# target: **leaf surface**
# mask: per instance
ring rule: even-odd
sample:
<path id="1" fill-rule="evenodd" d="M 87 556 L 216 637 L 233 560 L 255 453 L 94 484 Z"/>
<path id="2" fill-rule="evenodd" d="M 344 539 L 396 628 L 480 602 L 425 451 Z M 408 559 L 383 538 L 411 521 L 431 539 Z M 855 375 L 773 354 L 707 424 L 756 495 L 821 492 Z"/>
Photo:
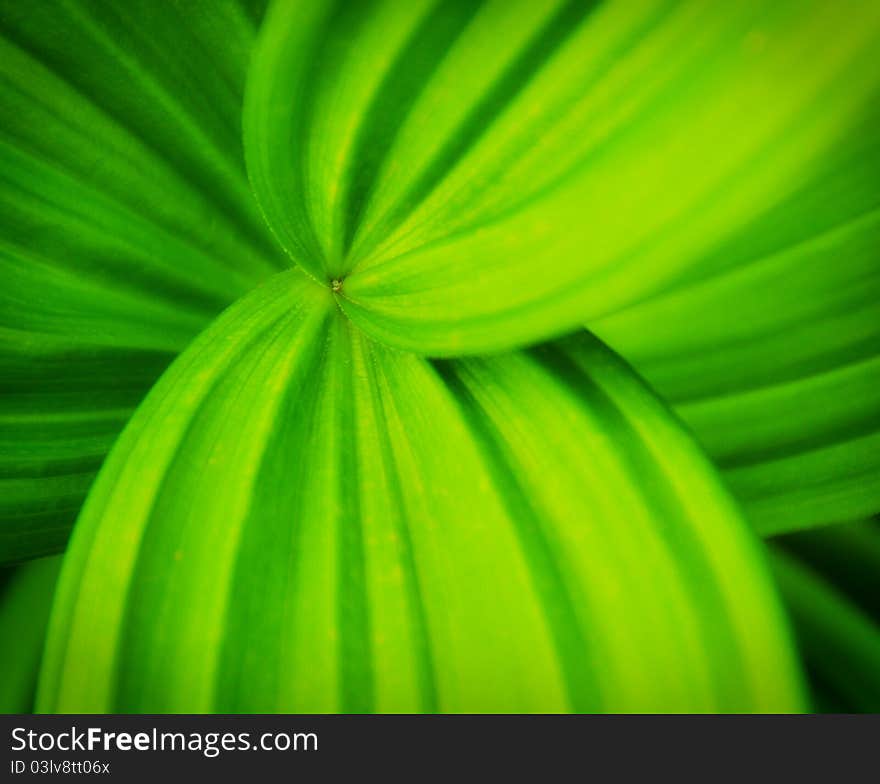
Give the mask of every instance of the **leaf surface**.
<path id="1" fill-rule="evenodd" d="M 36 560 L 16 568 L 0 571 L 0 638 L 3 642 L 0 648 L 0 713 L 31 713 L 34 708 L 34 698 L 53 594 L 61 561 L 59 557 Z"/>
<path id="2" fill-rule="evenodd" d="M 277 276 L 230 309 L 173 364 L 143 403 L 106 462 L 78 521 L 61 582 L 41 685 L 42 711 L 252 712 L 797 710 L 801 706 L 796 666 L 760 549 L 708 463 L 668 411 L 617 357 L 586 333 L 527 351 L 482 358 L 433 362 L 374 343 L 343 317 L 330 290 L 294 270 Z"/>
<path id="3" fill-rule="evenodd" d="M 832 712 L 877 712 L 880 708 L 880 527 L 875 519 L 848 524 L 836 525 L 772 539 L 769 544 L 773 572 L 793 622 L 802 657 L 810 674 L 811 686 L 820 699 L 819 709 Z"/>
<path id="4" fill-rule="evenodd" d="M 825 164 L 788 199 L 716 249 L 709 263 L 718 273 L 682 281 L 664 295 L 589 326 L 628 359 L 677 410 L 718 465 L 759 531 L 765 534 L 859 518 L 880 511 L 880 112 L 875 105 L 848 139 L 826 156 Z"/>
<path id="5" fill-rule="evenodd" d="M 588 2 L 476 2 L 310 1 L 270 5 L 249 74 L 244 116 L 245 148 L 251 182 L 269 223 L 294 260 L 319 280 L 341 280 L 345 312 L 365 331 L 388 344 L 433 355 L 474 353 L 538 342 L 658 293 L 686 274 L 712 272 L 706 253 L 791 195 L 822 161 L 825 151 L 851 132 L 880 82 L 874 60 L 880 33 L 880 5 L 857 2 Z"/>
<path id="6" fill-rule="evenodd" d="M 256 29 L 253 15 L 237 3 L 70 2 L 24 3 L 2 0 L 0 14 L 0 277 L 0 563 L 59 550 L 103 455 L 138 401 L 174 355 L 220 310 L 283 265 L 253 201 L 244 172 L 240 139 L 240 106 L 245 64 Z"/>

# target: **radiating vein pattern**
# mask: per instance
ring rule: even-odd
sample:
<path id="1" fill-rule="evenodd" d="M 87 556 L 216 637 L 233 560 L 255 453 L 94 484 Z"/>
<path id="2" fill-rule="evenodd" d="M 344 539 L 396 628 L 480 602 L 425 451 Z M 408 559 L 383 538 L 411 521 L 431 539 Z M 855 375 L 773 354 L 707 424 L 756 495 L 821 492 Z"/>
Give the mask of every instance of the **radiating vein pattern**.
<path id="1" fill-rule="evenodd" d="M 797 711 L 806 706 L 782 596 L 819 706 L 872 710 L 878 703 L 877 521 L 820 527 L 880 512 L 880 4 L 853 0 L 740 0 L 274 0 L 86 1 L 0 3 L 0 565 L 61 550 L 80 510 L 55 597 L 37 707 L 48 712 L 390 712 Z M 0 574 L 0 631 L 23 645 L 0 651 L 0 669 L 11 673 L 0 707 L 29 706 L 58 561 L 41 560 Z"/>
<path id="2" fill-rule="evenodd" d="M 165 366 L 218 311 L 286 264 L 257 212 L 244 171 L 240 139 L 240 107 L 245 64 L 255 32 L 254 22 L 237 3 L 166 5 L 160 14 L 154 3 L 68 2 L 26 5 L 4 0 L 0 7 L 0 309 L 0 563 L 60 549 L 100 461 L 130 413 Z"/>
<path id="3" fill-rule="evenodd" d="M 564 0 L 339 1 L 270 4 L 249 71 L 243 125 L 249 176 L 268 222 L 293 259 L 317 279 L 344 279 L 344 309 L 361 328 L 385 343 L 431 355 L 468 354 L 537 342 L 651 296 L 688 277 L 712 275 L 725 265 L 713 251 L 791 196 L 822 165 L 824 153 L 855 132 L 880 83 L 873 61 L 880 34 L 880 6 L 856 2 L 703 3 L 699 2 Z"/>
<path id="4" fill-rule="evenodd" d="M 104 466 L 75 529 L 55 610 L 39 704 L 44 710 L 257 712 L 705 710 L 796 710 L 799 706 L 798 682 L 786 633 L 756 542 L 703 456 L 664 408 L 620 360 L 587 333 L 532 352 L 433 363 L 374 343 L 345 320 L 330 289 L 293 270 L 276 276 L 227 312 L 174 362 L 137 412 Z"/>

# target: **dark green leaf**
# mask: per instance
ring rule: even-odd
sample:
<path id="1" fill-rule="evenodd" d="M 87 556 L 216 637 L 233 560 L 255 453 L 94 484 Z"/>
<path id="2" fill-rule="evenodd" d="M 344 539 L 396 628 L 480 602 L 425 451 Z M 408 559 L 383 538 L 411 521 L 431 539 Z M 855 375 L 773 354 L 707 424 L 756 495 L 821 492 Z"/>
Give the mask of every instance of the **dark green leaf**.
<path id="1" fill-rule="evenodd" d="M 803 659 L 809 670 L 814 689 L 838 712 L 875 712 L 880 711 L 880 533 L 876 521 L 864 521 L 846 526 L 838 526 L 775 539 L 770 546 L 774 573 L 794 623 Z M 810 540 L 822 541 L 827 549 L 849 557 L 850 569 L 829 566 L 827 554 L 811 552 Z"/>
<path id="2" fill-rule="evenodd" d="M 0 563 L 60 549 L 100 461 L 131 411 L 171 358 L 223 307 L 283 265 L 259 217 L 243 171 L 239 125 L 242 79 L 254 32 L 254 19 L 235 3 L 75 2 L 27 3 L 2 0 L 0 12 L 0 302 Z"/>
<path id="3" fill-rule="evenodd" d="M 61 559 L 56 557 L 36 560 L 20 567 L 0 572 L 0 677 L 0 713 L 32 713 L 34 706 L 34 698 L 39 667 L 44 645 L 50 607 Z"/>

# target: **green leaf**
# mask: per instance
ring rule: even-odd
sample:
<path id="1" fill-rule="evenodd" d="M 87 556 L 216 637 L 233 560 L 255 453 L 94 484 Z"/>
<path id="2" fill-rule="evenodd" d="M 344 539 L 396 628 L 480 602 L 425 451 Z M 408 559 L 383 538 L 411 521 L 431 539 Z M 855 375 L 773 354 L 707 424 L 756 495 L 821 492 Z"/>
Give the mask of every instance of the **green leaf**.
<path id="1" fill-rule="evenodd" d="M 863 521 L 849 526 L 837 526 L 773 540 L 770 546 L 774 574 L 793 621 L 804 661 L 810 672 L 814 689 L 831 702 L 837 712 L 880 712 L 880 558 L 880 529 L 875 521 Z M 813 545 L 821 543 L 842 556 L 845 552 L 850 568 L 828 568 L 827 552 L 812 552 Z"/>
<path id="2" fill-rule="evenodd" d="M 870 614 L 880 620 L 880 520 L 873 519 L 833 525 L 801 531 L 774 538 L 772 542 L 782 545 L 790 553 L 820 573 L 839 590 L 855 600 Z"/>
<path id="3" fill-rule="evenodd" d="M 61 561 L 58 557 L 35 560 L 21 567 L 0 572 L 0 637 L 3 641 L 0 651 L 0 713 L 32 713 L 37 679 L 53 593 Z"/>
<path id="4" fill-rule="evenodd" d="M 795 191 L 837 140 L 847 137 L 880 84 L 874 61 L 880 34 L 880 5 L 850 0 L 838 3 L 752 0 L 734 3 L 670 2 L 474 2 L 470 0 L 341 2 L 309 0 L 270 5 L 249 74 L 244 117 L 245 149 L 251 181 L 268 221 L 292 258 L 317 279 L 342 281 L 340 305 L 364 331 L 391 345 L 434 355 L 470 353 L 522 345 L 553 336 L 658 292 L 687 274 L 713 272 L 709 252 Z"/>
<path id="5" fill-rule="evenodd" d="M 237 3 L 63 2 L 25 4 L 2 0 L 0 12 L 0 302 L 0 563 L 60 549 L 100 461 L 136 404 L 169 361 L 218 311 L 284 265 L 258 213 L 244 173 L 240 139 L 241 80 L 255 31 L 253 18 Z"/>
<path id="6" fill-rule="evenodd" d="M 880 109 L 875 105 L 848 139 L 826 156 L 825 166 L 806 179 L 795 194 L 715 250 L 708 263 L 719 273 L 683 281 L 669 293 L 591 326 L 597 334 L 626 357 L 679 412 L 723 472 L 757 529 L 764 534 L 862 517 L 880 511 Z"/>
<path id="7" fill-rule="evenodd" d="M 758 545 L 704 457 L 666 409 L 618 358 L 586 333 L 527 351 L 484 358 L 434 362 L 373 343 L 339 313 L 337 296 L 293 270 L 277 276 L 229 310 L 175 361 L 139 409 L 104 465 L 76 526 L 55 606 L 38 704 L 45 711 L 177 712 L 546 711 L 789 711 L 801 708 L 799 680 L 787 633 Z"/>

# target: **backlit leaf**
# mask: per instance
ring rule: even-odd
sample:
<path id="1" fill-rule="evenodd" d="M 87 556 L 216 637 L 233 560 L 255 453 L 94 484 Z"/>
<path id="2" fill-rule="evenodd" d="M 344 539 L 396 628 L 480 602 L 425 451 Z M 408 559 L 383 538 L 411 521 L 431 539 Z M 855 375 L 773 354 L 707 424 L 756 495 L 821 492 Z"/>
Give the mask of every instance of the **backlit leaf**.
<path id="1" fill-rule="evenodd" d="M 861 517 L 880 511 L 880 112 L 878 103 L 844 144 L 826 157 L 825 165 L 791 197 L 716 250 L 708 263 L 720 271 L 714 275 L 682 282 L 665 295 L 590 326 L 613 347 L 622 353 L 676 408 L 717 463 L 760 532 L 765 534 Z"/>
<path id="2" fill-rule="evenodd" d="M 713 272 L 709 252 L 797 190 L 836 141 L 850 134 L 880 83 L 875 61 L 880 32 L 880 4 L 791 0 L 725 3 L 474 0 L 341 2 L 308 0 L 270 5 L 249 75 L 244 117 L 245 147 L 251 181 L 269 223 L 294 260 L 319 280 L 342 280 L 340 305 L 361 329 L 389 344 L 434 355 L 470 353 L 536 342 L 638 301 L 689 274 Z"/>
<path id="3" fill-rule="evenodd" d="M 668 411 L 622 362 L 587 333 L 527 351 L 489 357 L 433 362 L 375 344 L 342 316 L 332 292 L 293 270 L 279 275 L 229 310 L 173 364 L 143 403 L 106 462 L 78 521 L 62 577 L 41 685 L 40 707 L 49 711 L 609 711 L 796 710 L 801 707 L 797 671 L 760 549 L 711 467 Z"/>

